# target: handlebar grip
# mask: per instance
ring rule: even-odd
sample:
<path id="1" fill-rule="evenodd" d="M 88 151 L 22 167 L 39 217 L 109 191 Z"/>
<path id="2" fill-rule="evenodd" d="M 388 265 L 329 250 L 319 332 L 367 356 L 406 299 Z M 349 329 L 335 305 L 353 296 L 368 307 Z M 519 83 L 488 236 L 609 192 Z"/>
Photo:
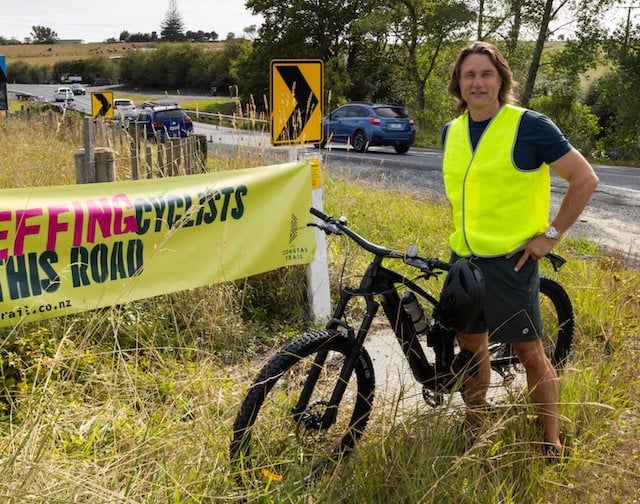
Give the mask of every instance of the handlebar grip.
<path id="1" fill-rule="evenodd" d="M 332 219 L 330 217 L 314 207 L 310 207 L 310 213 L 315 216 L 324 221 L 324 222 L 328 222 Z"/>

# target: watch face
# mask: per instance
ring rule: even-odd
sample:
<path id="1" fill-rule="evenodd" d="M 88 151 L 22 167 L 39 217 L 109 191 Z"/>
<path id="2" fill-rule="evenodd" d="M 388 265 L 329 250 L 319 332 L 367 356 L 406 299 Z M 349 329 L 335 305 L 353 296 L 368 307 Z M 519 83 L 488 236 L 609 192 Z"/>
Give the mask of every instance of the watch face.
<path id="1" fill-rule="evenodd" d="M 545 232 L 545 236 L 552 239 L 556 239 L 559 235 L 559 233 L 555 227 L 553 226 L 549 226 Z"/>

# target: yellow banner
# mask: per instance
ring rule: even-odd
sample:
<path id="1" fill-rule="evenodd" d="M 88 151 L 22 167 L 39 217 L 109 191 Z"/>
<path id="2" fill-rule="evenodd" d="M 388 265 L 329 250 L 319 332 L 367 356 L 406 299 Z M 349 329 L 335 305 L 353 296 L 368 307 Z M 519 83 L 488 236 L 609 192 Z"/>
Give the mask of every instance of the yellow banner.
<path id="1" fill-rule="evenodd" d="M 315 250 L 314 232 L 305 225 L 311 221 L 311 168 L 305 161 L 227 172 L 138 181 L 51 187 L 0 190 L 0 327 L 98 308 L 181 290 L 242 278 L 286 266 L 312 262 Z"/>

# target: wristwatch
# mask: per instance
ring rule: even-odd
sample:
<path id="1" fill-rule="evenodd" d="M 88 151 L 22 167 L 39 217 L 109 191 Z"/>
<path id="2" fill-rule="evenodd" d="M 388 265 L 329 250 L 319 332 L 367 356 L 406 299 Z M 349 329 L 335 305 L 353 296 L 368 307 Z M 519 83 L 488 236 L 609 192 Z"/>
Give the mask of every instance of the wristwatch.
<path id="1" fill-rule="evenodd" d="M 545 237 L 556 240 L 559 239 L 560 235 L 559 231 L 553 226 L 549 226 L 546 230 L 544 234 Z"/>

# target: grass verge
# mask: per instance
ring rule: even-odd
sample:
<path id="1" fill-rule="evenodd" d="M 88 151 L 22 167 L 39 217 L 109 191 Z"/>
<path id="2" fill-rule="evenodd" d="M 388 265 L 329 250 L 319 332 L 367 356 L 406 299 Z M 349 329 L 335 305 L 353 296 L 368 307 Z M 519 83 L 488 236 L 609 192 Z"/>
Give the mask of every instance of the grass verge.
<path id="1" fill-rule="evenodd" d="M 538 443 L 541 430 L 526 399 L 516 390 L 505 402 L 498 417 L 486 425 L 474 443 L 466 438 L 458 410 L 441 411 L 419 404 L 413 410 L 400 411 L 398 398 L 381 394 L 370 425 L 353 456 L 311 486 L 265 479 L 264 486 L 249 489 L 238 487 L 227 454 L 232 423 L 245 390 L 268 353 L 304 328 L 304 275 L 301 269 L 283 270 L 241 282 L 219 285 L 2 331 L 0 350 L 4 397 L 0 431 L 0 492 L 8 502 L 305 502 L 449 502 L 454 503 L 499 502 L 633 502 L 640 487 L 640 419 L 637 362 L 640 357 L 640 274 L 617 257 L 604 255 L 580 240 L 565 240 L 559 251 L 570 260 L 558 275 L 573 299 L 577 322 L 575 352 L 562 377 L 562 427 L 572 454 L 563 466 L 545 466 Z M 448 207 L 408 193 L 383 190 L 360 181 L 327 175 L 325 179 L 326 210 L 346 217 L 372 241 L 400 249 L 416 242 L 424 255 L 447 257 Z M 16 122 L 0 129 L 0 172 L 3 187 L 73 183 L 73 151 L 79 147 L 77 134 L 38 123 L 22 126 Z M 329 241 L 330 275 L 334 288 L 341 275 L 359 275 L 367 258 L 337 238 Z M 241 168 L 253 161 L 217 160 L 222 169 Z"/>

